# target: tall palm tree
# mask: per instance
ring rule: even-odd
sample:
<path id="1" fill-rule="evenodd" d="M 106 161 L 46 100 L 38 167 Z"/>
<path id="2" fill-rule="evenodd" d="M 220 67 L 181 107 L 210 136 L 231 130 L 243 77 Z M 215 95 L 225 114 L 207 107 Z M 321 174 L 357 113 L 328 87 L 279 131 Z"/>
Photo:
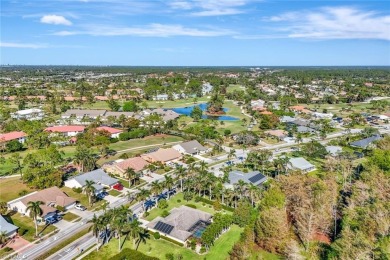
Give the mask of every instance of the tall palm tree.
<path id="1" fill-rule="evenodd" d="M 29 216 L 33 218 L 34 220 L 35 227 L 36 231 L 36 237 L 38 237 L 38 230 L 37 217 L 42 215 L 43 212 L 40 206 L 45 204 L 41 201 L 29 201 L 27 205 L 26 211 L 29 211 Z"/>
<path id="2" fill-rule="evenodd" d="M 268 166 L 269 161 L 272 156 L 272 152 L 269 150 L 260 150 L 257 154 L 257 156 L 259 163 L 262 167 L 262 171 L 264 175 L 264 168 L 267 164 Z"/>
<path id="3" fill-rule="evenodd" d="M 235 186 L 235 190 L 239 191 L 238 192 L 239 198 L 241 199 L 246 189 L 247 183 L 246 184 L 243 180 L 239 180 L 234 186 Z"/>
<path id="4" fill-rule="evenodd" d="M 154 195 L 158 195 L 160 193 L 161 189 L 161 184 L 157 181 L 153 181 L 151 184 L 151 191 L 153 194 Z"/>
<path id="5" fill-rule="evenodd" d="M 230 149 L 229 154 L 228 152 L 228 157 L 227 157 L 230 162 L 231 158 L 237 157 L 236 156 L 236 150 L 234 149 Z"/>
<path id="6" fill-rule="evenodd" d="M 131 187 L 133 185 L 133 181 L 136 177 L 137 175 L 133 168 L 130 167 L 126 169 L 125 174 L 128 179 L 129 183 L 129 187 Z"/>
<path id="7" fill-rule="evenodd" d="M 79 168 L 80 172 L 89 171 L 95 169 L 96 165 L 96 159 L 92 153 L 89 149 L 83 146 L 77 146 L 75 156 L 74 163 L 79 166 Z"/>
<path id="8" fill-rule="evenodd" d="M 136 242 L 138 238 L 139 239 L 141 234 L 143 230 L 143 228 L 141 226 L 141 222 L 140 222 L 136 219 L 134 219 L 130 224 L 130 229 L 129 233 L 133 241 L 133 246 L 135 250 L 136 246 Z"/>
<path id="9" fill-rule="evenodd" d="M 165 175 L 165 180 L 163 184 L 166 189 L 171 190 L 173 188 L 174 182 L 173 178 L 171 176 Z"/>
<path id="10" fill-rule="evenodd" d="M 138 237 L 137 242 L 136 240 L 137 245 L 135 249 L 137 252 L 138 246 L 139 248 L 140 243 L 142 243 L 146 244 L 147 239 L 150 239 L 150 235 L 148 231 L 149 230 L 142 229 L 142 232 L 140 232 Z"/>
<path id="11" fill-rule="evenodd" d="M 95 184 L 95 182 L 91 180 L 86 180 L 85 184 L 83 189 L 84 189 L 85 194 L 88 196 L 89 204 L 91 207 L 92 203 L 92 199 L 95 194 L 96 189 L 93 185 Z"/>
<path id="12" fill-rule="evenodd" d="M 187 174 L 186 169 L 181 165 L 179 165 L 177 169 L 177 176 L 180 181 L 180 186 L 182 192 L 183 190 L 183 180 Z"/>
<path id="13" fill-rule="evenodd" d="M 251 183 L 250 184 L 248 187 L 249 195 L 251 202 L 252 206 L 254 206 L 254 201 L 257 196 L 258 196 L 259 192 L 259 187 Z"/>
<path id="14" fill-rule="evenodd" d="M 101 218 L 97 217 L 94 213 L 94 215 L 92 219 L 87 222 L 92 224 L 89 229 L 90 230 L 92 230 L 92 233 L 95 237 L 97 242 L 97 246 L 96 248 L 98 252 L 99 246 L 99 237 L 100 233 L 104 226 Z"/>
<path id="15" fill-rule="evenodd" d="M 150 191 L 145 189 L 140 189 L 139 193 L 136 196 L 137 201 L 138 201 L 142 202 L 141 206 L 142 204 L 143 211 L 145 211 L 144 204 L 144 200 L 150 196 Z"/>

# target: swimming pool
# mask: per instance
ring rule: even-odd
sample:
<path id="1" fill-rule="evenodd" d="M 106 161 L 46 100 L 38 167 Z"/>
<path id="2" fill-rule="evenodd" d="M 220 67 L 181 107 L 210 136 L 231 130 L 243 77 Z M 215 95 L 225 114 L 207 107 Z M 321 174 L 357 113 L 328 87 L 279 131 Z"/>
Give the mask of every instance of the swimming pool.
<path id="1" fill-rule="evenodd" d="M 196 106 L 200 107 L 202 111 L 206 111 L 207 109 L 207 103 L 203 103 L 201 104 L 195 105 L 186 107 L 172 108 L 173 111 L 179 114 L 190 116 L 191 113 L 195 106 Z M 213 116 L 203 115 L 202 118 L 206 119 L 219 120 L 228 121 L 232 121 L 239 120 L 239 119 L 234 117 L 222 115 L 223 116 Z M 228 111 L 228 109 L 227 108 L 223 108 L 223 111 Z"/>
<path id="2" fill-rule="evenodd" d="M 194 224 L 188 231 L 188 232 L 192 232 L 192 236 L 197 238 L 201 238 L 202 235 L 205 230 L 210 223 L 200 220 Z"/>

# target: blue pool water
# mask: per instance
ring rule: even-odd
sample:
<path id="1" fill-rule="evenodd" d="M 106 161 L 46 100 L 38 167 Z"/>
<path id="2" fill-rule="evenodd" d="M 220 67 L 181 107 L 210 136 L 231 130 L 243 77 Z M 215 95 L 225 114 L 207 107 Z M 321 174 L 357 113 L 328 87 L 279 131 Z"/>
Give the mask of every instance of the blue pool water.
<path id="1" fill-rule="evenodd" d="M 207 105 L 206 103 L 202 103 L 202 104 L 195 105 L 193 106 L 176 108 L 172 108 L 172 110 L 179 114 L 190 116 L 191 113 L 195 106 L 196 106 L 200 107 L 202 111 L 206 111 L 207 109 Z M 234 117 L 222 115 L 223 116 L 213 116 L 203 115 L 202 118 L 207 119 L 217 120 L 230 121 L 234 121 L 239 119 Z M 229 110 L 226 108 L 223 109 L 225 112 Z"/>
<path id="2" fill-rule="evenodd" d="M 201 238 L 202 235 L 206 228 L 207 227 L 203 227 L 203 228 L 196 230 L 193 234 L 193 236 L 197 238 Z"/>

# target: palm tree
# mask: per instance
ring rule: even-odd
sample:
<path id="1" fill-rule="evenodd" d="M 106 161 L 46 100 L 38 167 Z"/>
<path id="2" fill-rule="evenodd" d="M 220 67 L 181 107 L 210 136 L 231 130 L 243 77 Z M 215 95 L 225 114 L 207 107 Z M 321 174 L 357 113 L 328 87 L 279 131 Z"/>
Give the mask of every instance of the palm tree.
<path id="1" fill-rule="evenodd" d="M 200 171 L 202 172 L 206 171 L 207 167 L 208 169 L 208 164 L 204 161 L 200 161 L 199 164 Z"/>
<path id="2" fill-rule="evenodd" d="M 153 181 L 151 184 L 151 191 L 153 195 L 158 195 L 160 193 L 161 189 L 161 184 L 157 181 Z"/>
<path id="3" fill-rule="evenodd" d="M 247 185 L 247 183 L 246 183 L 242 180 L 240 180 L 234 185 L 236 190 L 238 191 L 239 197 L 241 199 L 243 195 Z"/>
<path id="4" fill-rule="evenodd" d="M 96 189 L 93 185 L 95 184 L 95 182 L 91 180 L 86 180 L 84 188 L 83 187 L 85 194 L 88 196 L 89 202 L 90 207 L 92 204 L 92 199 L 95 194 Z"/>
<path id="5" fill-rule="evenodd" d="M 258 186 L 254 185 L 255 184 L 250 183 L 249 188 L 248 186 L 249 195 L 251 202 L 252 206 L 254 206 L 254 201 L 259 192 L 259 190 Z"/>
<path id="6" fill-rule="evenodd" d="M 141 226 L 141 222 L 140 222 L 136 219 L 134 219 L 130 224 L 130 230 L 129 232 L 131 237 L 133 241 L 133 245 L 135 249 L 136 247 L 136 242 L 139 238 L 140 239 L 143 229 Z"/>
<path id="7" fill-rule="evenodd" d="M 27 205 L 26 211 L 29 211 L 29 216 L 33 218 L 34 220 L 36 232 L 36 237 L 38 237 L 38 230 L 37 217 L 42 215 L 43 212 L 40 206 L 40 205 L 44 205 L 44 202 L 40 201 L 29 201 Z"/>
<path id="8" fill-rule="evenodd" d="M 149 239 L 150 239 L 150 235 L 148 231 L 144 229 L 143 230 L 143 231 L 139 233 L 139 235 L 137 241 L 136 240 L 137 245 L 135 249 L 137 252 L 138 246 L 139 248 L 140 243 L 142 243 L 146 244 L 146 240 Z"/>
<path id="9" fill-rule="evenodd" d="M 231 158 L 236 157 L 236 150 L 235 149 L 231 149 L 228 154 L 228 157 L 227 157 L 230 162 L 230 160 Z"/>
<path id="10" fill-rule="evenodd" d="M 264 166 L 268 164 L 269 162 L 269 160 L 272 156 L 272 152 L 268 150 L 260 150 L 257 154 L 257 158 L 259 162 L 259 163 L 262 167 L 262 171 L 264 175 Z"/>
<path id="11" fill-rule="evenodd" d="M 181 191 L 183 191 L 183 179 L 187 174 L 186 169 L 181 165 L 179 165 L 177 169 L 177 175 L 180 180 L 180 183 Z"/>
<path id="12" fill-rule="evenodd" d="M 92 226 L 90 226 L 89 230 L 92 230 L 92 234 L 94 235 L 97 240 L 97 252 L 99 248 L 99 235 L 103 227 L 102 219 L 98 217 L 94 214 L 93 218 L 92 219 L 88 221 L 88 223 L 92 223 Z"/>
<path id="13" fill-rule="evenodd" d="M 165 175 L 165 180 L 163 184 L 165 188 L 168 188 L 166 189 L 171 190 L 174 184 L 173 178 L 171 176 Z"/>
<path id="14" fill-rule="evenodd" d="M 93 155 L 91 151 L 87 148 L 83 146 L 77 146 L 76 151 L 74 162 L 75 164 L 79 166 L 80 173 L 81 172 L 93 170 L 96 166 L 96 159 Z"/>
<path id="15" fill-rule="evenodd" d="M 128 178 L 129 183 L 129 187 L 131 187 L 133 185 L 133 181 L 136 177 L 137 175 L 133 168 L 129 167 L 130 168 L 127 168 L 125 173 L 127 178 Z"/>
<path id="16" fill-rule="evenodd" d="M 0 248 L 4 246 L 3 245 L 7 242 L 8 238 L 5 231 L 1 231 L 0 234 L 0 246 L 1 244 Z"/>
<path id="17" fill-rule="evenodd" d="M 144 200 L 150 196 L 150 191 L 145 189 L 140 189 L 139 194 L 138 192 L 136 199 L 138 200 L 136 201 L 140 201 L 142 202 L 142 206 L 144 212 L 145 211 L 144 204 Z"/>

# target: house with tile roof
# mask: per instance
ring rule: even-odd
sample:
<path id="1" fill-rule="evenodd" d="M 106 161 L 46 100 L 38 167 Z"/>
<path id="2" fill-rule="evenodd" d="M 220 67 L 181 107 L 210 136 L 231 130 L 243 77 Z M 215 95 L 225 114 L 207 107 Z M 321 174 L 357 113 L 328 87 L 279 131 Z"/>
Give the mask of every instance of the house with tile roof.
<path id="1" fill-rule="evenodd" d="M 134 158 L 129 158 L 124 160 L 122 159 L 116 161 L 112 163 L 105 164 L 102 168 L 107 172 L 113 174 L 117 174 L 121 176 L 122 177 L 127 178 L 125 175 L 126 171 L 128 168 L 132 168 L 135 172 L 142 172 L 149 164 L 147 161 L 140 157 L 132 157 Z"/>
<path id="2" fill-rule="evenodd" d="M 21 143 L 24 143 L 26 140 L 27 134 L 22 131 L 15 131 L 7 133 L 1 134 L 0 135 L 0 147 L 4 146 L 4 145 L 10 141 L 16 140 Z"/>
<path id="3" fill-rule="evenodd" d="M 123 132 L 123 130 L 118 129 L 106 126 L 103 126 L 95 128 L 99 131 L 105 131 L 109 133 L 111 138 L 119 138 L 119 134 Z"/>
<path id="4" fill-rule="evenodd" d="M 182 156 L 181 153 L 176 150 L 172 148 L 169 148 L 165 149 L 161 148 L 157 150 L 157 151 L 149 153 L 143 154 L 141 156 L 143 159 L 151 163 L 156 162 L 160 162 L 165 163 L 181 159 Z"/>
<path id="5" fill-rule="evenodd" d="M 54 134 L 60 134 L 64 136 L 71 137 L 76 136 L 76 135 L 84 132 L 85 128 L 85 126 L 71 125 L 63 125 L 61 126 L 54 126 L 46 128 L 45 131 L 50 132 Z"/>
<path id="6" fill-rule="evenodd" d="M 29 201 L 42 201 L 44 204 L 40 206 L 42 210 L 41 218 L 43 218 L 47 215 L 51 213 L 56 212 L 57 210 L 56 206 L 59 206 L 68 209 L 72 208 L 75 205 L 76 201 L 75 199 L 70 197 L 66 194 L 60 189 L 56 186 L 39 191 L 34 192 L 24 196 L 11 201 L 7 203 L 8 208 L 13 211 L 15 211 L 28 216 L 29 212 L 27 209 Z"/>

